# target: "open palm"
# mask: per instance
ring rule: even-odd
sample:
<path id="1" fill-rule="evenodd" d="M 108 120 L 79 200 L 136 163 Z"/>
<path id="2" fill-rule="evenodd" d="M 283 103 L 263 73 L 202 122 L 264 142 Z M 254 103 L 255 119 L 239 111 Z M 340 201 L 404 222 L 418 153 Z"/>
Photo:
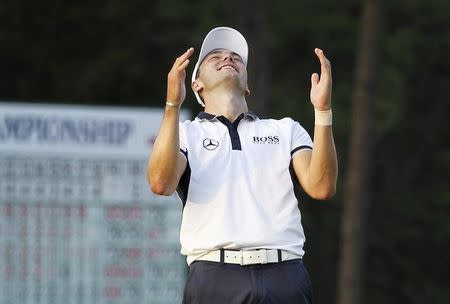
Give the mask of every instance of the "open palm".
<path id="1" fill-rule="evenodd" d="M 311 77 L 311 87 L 310 96 L 311 102 L 315 109 L 323 111 L 331 108 L 332 77 L 331 72 L 331 65 L 329 60 L 325 56 L 321 49 L 316 48 L 315 52 L 321 64 L 321 68 L 320 77 L 317 73 L 313 73 Z"/>
<path id="2" fill-rule="evenodd" d="M 186 97 L 186 89 L 185 82 L 186 72 L 185 70 L 189 63 L 189 58 L 193 54 L 194 50 L 193 48 L 189 48 L 189 49 L 176 59 L 168 75 L 167 88 L 167 100 L 177 105 L 181 105 Z"/>

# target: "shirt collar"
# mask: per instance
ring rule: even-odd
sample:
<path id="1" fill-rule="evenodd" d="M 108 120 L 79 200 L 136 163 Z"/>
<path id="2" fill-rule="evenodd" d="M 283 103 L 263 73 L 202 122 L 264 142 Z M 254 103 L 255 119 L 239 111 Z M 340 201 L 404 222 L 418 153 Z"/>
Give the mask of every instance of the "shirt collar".
<path id="1" fill-rule="evenodd" d="M 222 116 L 219 116 L 215 115 L 205 112 L 200 112 L 197 116 L 198 119 L 201 120 L 213 121 L 215 119 Z M 257 120 L 258 118 L 258 116 L 253 112 L 250 111 L 246 113 L 242 113 L 244 114 L 244 117 L 249 118 L 253 120 Z"/>

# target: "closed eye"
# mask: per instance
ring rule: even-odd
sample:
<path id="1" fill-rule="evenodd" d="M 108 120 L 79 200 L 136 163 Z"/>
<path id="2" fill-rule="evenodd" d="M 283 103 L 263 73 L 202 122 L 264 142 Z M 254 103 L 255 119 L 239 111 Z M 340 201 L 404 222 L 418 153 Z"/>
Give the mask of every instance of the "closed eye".
<path id="1" fill-rule="evenodd" d="M 220 59 L 219 56 L 212 56 L 207 60 L 210 61 L 214 61 Z"/>
<path id="2" fill-rule="evenodd" d="M 236 61 L 243 62 L 240 56 L 238 55 L 234 56 L 233 55 L 233 59 Z"/>

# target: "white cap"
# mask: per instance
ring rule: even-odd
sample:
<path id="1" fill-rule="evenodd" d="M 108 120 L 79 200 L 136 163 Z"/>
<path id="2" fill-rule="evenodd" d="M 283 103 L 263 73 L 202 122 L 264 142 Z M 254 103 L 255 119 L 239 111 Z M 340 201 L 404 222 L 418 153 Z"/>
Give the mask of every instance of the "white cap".
<path id="1" fill-rule="evenodd" d="M 242 34 L 236 30 L 232 28 L 228 27 L 216 27 L 208 33 L 203 41 L 200 52 L 198 60 L 195 66 L 193 71 L 191 83 L 195 82 L 198 68 L 205 57 L 212 51 L 218 49 L 226 49 L 231 51 L 239 55 L 242 59 L 245 66 L 247 66 L 248 56 L 248 46 L 246 40 Z M 198 93 L 194 91 L 196 97 L 198 102 L 203 106 L 205 106 Z"/>

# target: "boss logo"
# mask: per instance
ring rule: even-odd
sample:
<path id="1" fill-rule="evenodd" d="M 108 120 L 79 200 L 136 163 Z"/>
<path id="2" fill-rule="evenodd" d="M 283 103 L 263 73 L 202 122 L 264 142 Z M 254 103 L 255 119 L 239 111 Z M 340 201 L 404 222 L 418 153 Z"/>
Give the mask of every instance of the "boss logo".
<path id="1" fill-rule="evenodd" d="M 264 136 L 258 137 L 260 136 L 254 136 L 253 139 L 253 143 L 260 144 L 279 144 L 280 140 L 278 136 Z"/>

